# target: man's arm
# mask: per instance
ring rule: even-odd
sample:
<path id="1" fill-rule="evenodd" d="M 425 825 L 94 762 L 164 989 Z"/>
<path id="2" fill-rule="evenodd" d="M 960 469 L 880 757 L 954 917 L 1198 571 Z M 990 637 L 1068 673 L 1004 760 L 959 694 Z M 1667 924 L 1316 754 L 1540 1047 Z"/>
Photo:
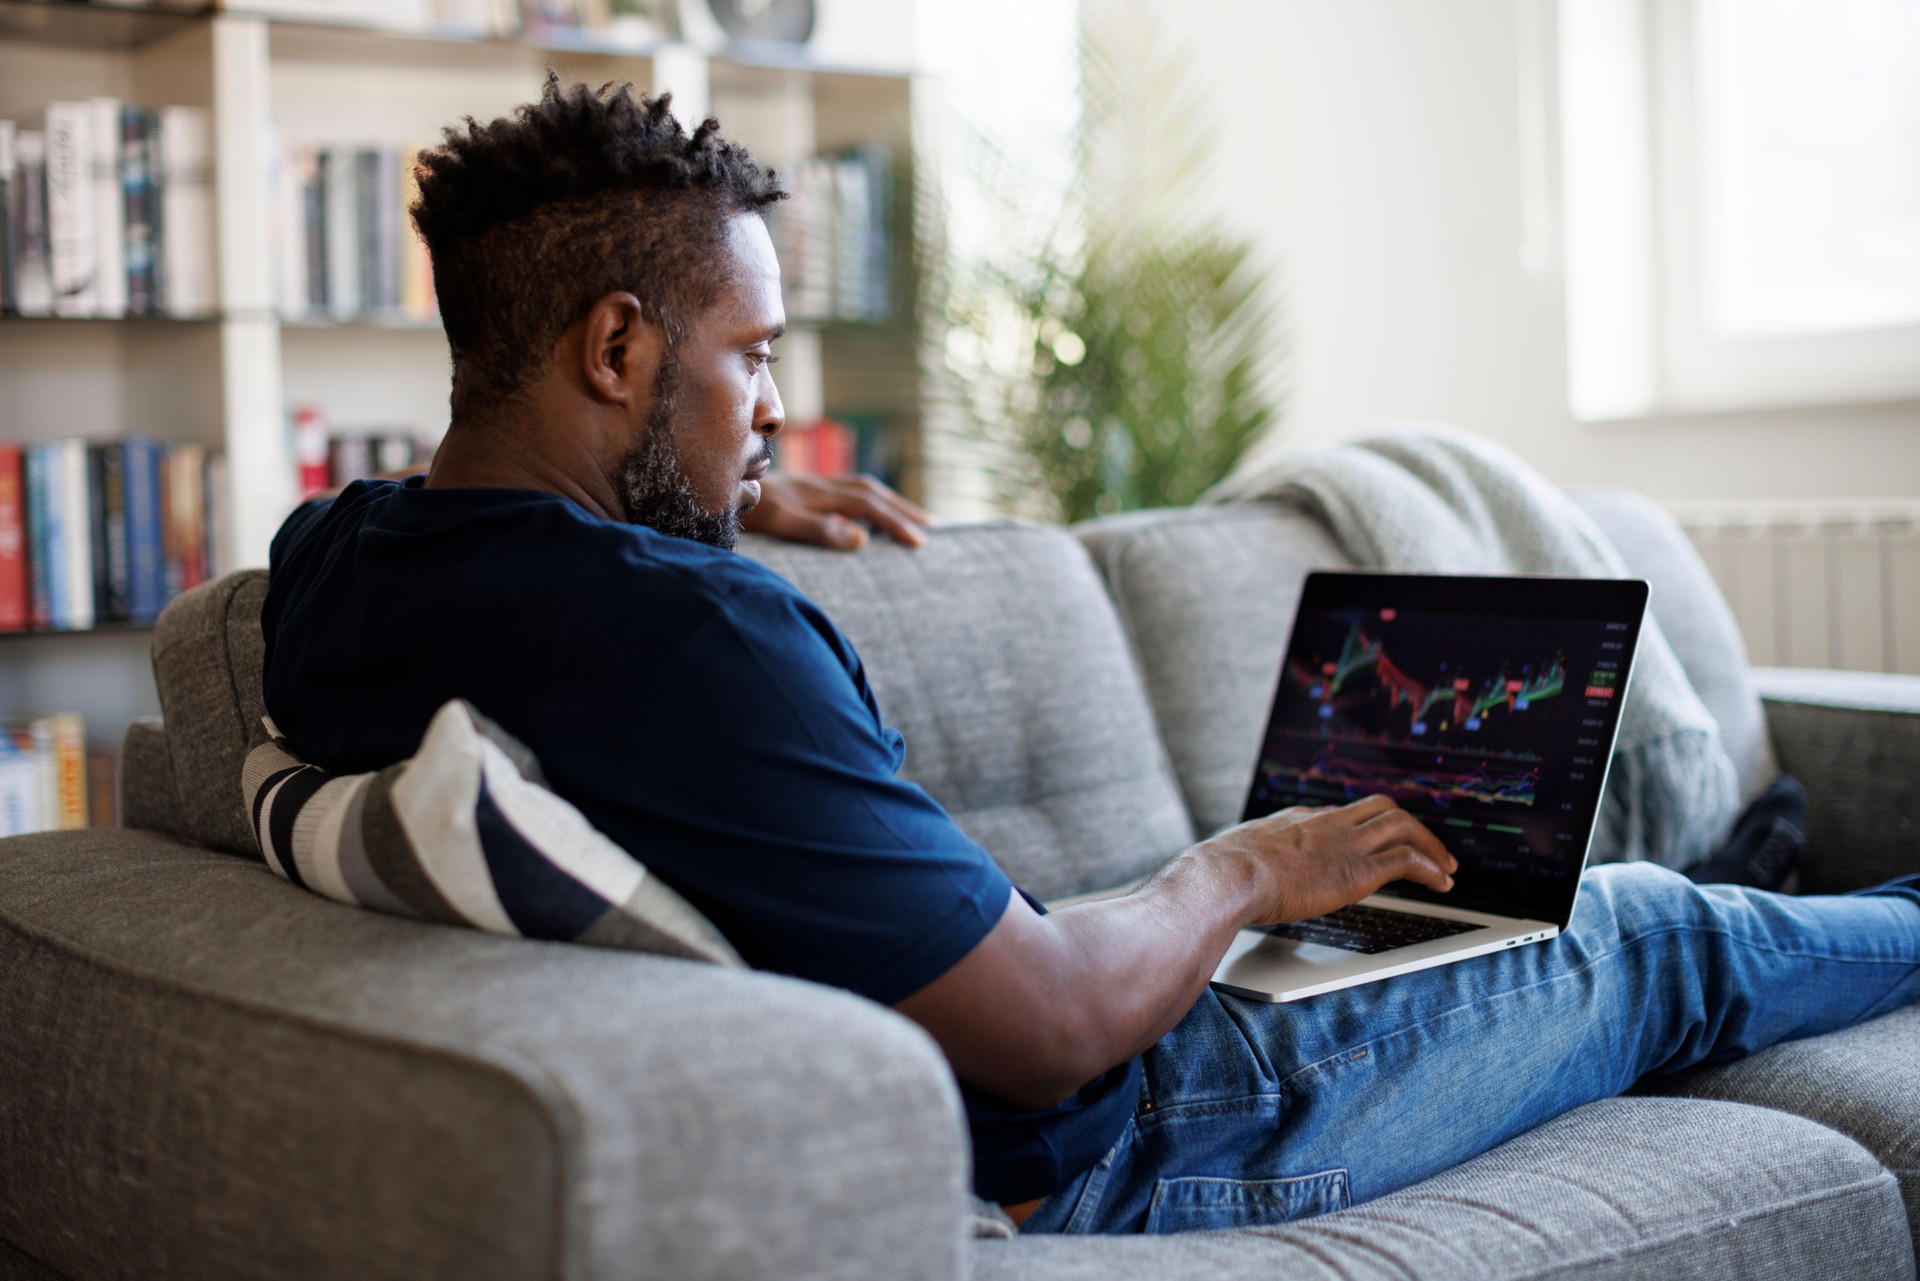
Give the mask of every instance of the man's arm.
<path id="1" fill-rule="evenodd" d="M 931 1032 L 962 1080 L 1016 1105 L 1039 1108 L 1057 1103 L 1103 1072 L 1146 1049 L 1179 1022 L 1197 1000 L 1239 928 L 1309 918 L 1358 901 L 1393 880 L 1407 879 L 1437 891 L 1449 890 L 1458 864 L 1423 824 L 1385 798 L 1376 797 L 1335 809 L 1296 809 L 1235 827 L 1180 854 L 1132 894 L 1040 915 L 1015 893 L 996 927 L 955 966 L 895 1007 Z"/>

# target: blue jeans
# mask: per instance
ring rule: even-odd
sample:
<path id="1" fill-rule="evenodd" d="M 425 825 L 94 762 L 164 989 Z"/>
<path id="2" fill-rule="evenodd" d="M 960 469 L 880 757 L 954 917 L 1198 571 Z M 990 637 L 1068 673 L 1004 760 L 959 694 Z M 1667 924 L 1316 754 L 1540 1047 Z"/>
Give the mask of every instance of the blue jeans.
<path id="1" fill-rule="evenodd" d="M 1726 886 L 1696 886 L 1679 875 L 1645 863 L 1601 866 L 1587 873 L 1569 931 L 1556 939 L 1280 1006 L 1208 992 L 1180 1024 L 1145 1054 L 1142 1095 L 1122 1137 L 1102 1160 L 1038 1207 L 1022 1228 L 1027 1233 L 1159 1233 L 1280 1223 L 1379 1197 L 1451 1167 L 1584 1102 L 1619 1094 L 1644 1076 L 1746 1055 L 1776 1042 L 1836 1030 L 1920 999 L 1920 889 L 1895 887 L 1859 895 L 1795 898 Z"/>

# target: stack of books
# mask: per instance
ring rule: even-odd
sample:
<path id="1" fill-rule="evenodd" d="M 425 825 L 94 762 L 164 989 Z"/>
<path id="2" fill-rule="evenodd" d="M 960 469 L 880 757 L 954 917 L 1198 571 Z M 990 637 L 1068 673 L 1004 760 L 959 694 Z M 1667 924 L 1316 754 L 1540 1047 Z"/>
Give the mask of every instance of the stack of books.
<path id="1" fill-rule="evenodd" d="M 0 838 L 42 831 L 114 825 L 117 821 L 116 762 L 110 753 L 87 753 L 82 718 L 73 712 L 48 715 L 17 715 L 0 722 Z"/>
<path id="2" fill-rule="evenodd" d="M 781 174 L 791 196 L 773 208 L 768 218 L 781 267 L 788 316 L 801 321 L 840 320 L 877 323 L 891 317 L 891 273 L 891 161 L 885 150 L 870 148 L 842 155 L 813 157 Z"/>
<path id="3" fill-rule="evenodd" d="M 428 256 L 407 212 L 415 196 L 414 170 L 417 151 L 377 147 L 294 145 L 283 150 L 275 188 L 278 208 L 274 219 L 277 296 L 282 314 L 293 320 L 374 320 L 431 322 L 437 315 Z"/>
<path id="4" fill-rule="evenodd" d="M 224 458 L 196 444 L 162 445 L 143 437 L 99 444 L 75 439 L 36 443 L 0 442 L 0 632 L 84 630 L 108 623 L 152 624 L 171 597 L 227 571 L 228 488 Z"/>
<path id="5" fill-rule="evenodd" d="M 150 316 L 205 317 L 216 310 L 211 127 L 208 112 L 195 106 L 141 107 L 108 97 L 50 102 L 27 120 L 0 120 L 0 309 L 23 316 L 92 317 Z"/>

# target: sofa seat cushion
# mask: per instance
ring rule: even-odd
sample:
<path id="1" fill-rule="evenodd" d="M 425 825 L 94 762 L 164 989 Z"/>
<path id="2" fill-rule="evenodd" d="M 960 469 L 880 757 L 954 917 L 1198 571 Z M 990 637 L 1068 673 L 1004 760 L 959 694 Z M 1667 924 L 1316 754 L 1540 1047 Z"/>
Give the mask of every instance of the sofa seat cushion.
<path id="1" fill-rule="evenodd" d="M 1920 1240 L 1920 1006 L 1910 1006 L 1864 1024 L 1818 1037 L 1777 1045 L 1742 1061 L 1694 1070 L 1650 1085 L 1661 1093 L 1761 1105 L 1812 1119 L 1853 1138 L 1875 1154 L 1900 1180 L 1908 1221 L 1916 1240 Z"/>
<path id="2" fill-rule="evenodd" d="M 1187 804 L 1201 835 L 1240 820 L 1304 575 L 1314 568 L 1344 568 L 1350 563 L 1319 522 L 1294 508 L 1260 502 L 1242 507 L 1155 511 L 1091 522 L 1075 529 L 1103 574 L 1127 628 Z"/>
<path id="3" fill-rule="evenodd" d="M 925 547 L 914 551 L 880 539 L 857 555 L 749 537 L 741 548 L 789 579 L 823 608 L 856 645 L 883 715 L 907 740 L 906 776 L 921 784 L 1028 891 L 1046 900 L 1118 884 L 1151 869 L 1191 841 L 1193 832 L 1122 628 L 1099 576 L 1072 535 L 1058 529 L 1007 524 L 939 528 Z"/>
<path id="4" fill-rule="evenodd" d="M 530 750 L 457 698 L 437 711 L 415 755 L 375 773 L 336 776 L 300 760 L 269 723 L 270 738 L 247 754 L 243 785 L 254 833 L 268 866 L 280 877 L 338 902 L 418 920 L 465 926 L 500 935 L 571 942 L 743 966 L 737 952 L 705 916 L 591 824 L 575 807 L 545 787 Z"/>
<path id="5" fill-rule="evenodd" d="M 1040 1236 L 974 1243 L 973 1281 L 1267 1281 L 1281 1276 L 1291 1281 L 1539 1281 L 1632 1281 L 1652 1277 L 1769 1281 L 1825 1276 L 1911 1281 L 1915 1262 L 1894 1179 L 1862 1147 L 1822 1126 L 1762 1109 L 1688 1100 L 1614 1099 L 1584 1106 L 1433 1179 L 1367 1204 L 1285 1227 L 1160 1237 L 1061 1238 Z"/>

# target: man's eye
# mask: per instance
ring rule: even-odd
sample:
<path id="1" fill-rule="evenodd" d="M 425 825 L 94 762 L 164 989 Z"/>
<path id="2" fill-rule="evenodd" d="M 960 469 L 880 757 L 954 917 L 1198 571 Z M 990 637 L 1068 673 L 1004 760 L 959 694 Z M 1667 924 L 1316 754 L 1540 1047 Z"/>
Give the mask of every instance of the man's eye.
<path id="1" fill-rule="evenodd" d="M 755 369 L 778 362 L 779 357 L 770 353 L 760 352 L 749 352 L 748 356 Z"/>

